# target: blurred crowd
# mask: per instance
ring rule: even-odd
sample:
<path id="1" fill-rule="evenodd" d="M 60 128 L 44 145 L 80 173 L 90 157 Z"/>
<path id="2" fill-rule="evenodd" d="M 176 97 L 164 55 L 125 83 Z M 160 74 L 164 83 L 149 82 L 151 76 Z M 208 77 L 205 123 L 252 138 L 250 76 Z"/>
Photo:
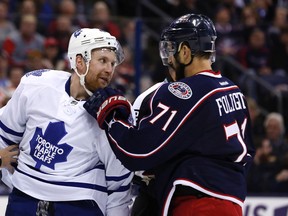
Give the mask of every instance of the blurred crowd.
<path id="1" fill-rule="evenodd" d="M 220 69 L 223 74 L 231 79 L 241 87 L 248 98 L 255 139 L 256 153 L 255 160 L 248 177 L 248 193 L 288 193 L 288 134 L 286 130 L 288 121 L 288 0 L 156 0 L 138 0 L 132 1 L 116 0 L 0 0 L 0 107 L 4 106 L 12 95 L 22 76 L 29 71 L 45 68 L 70 71 L 66 50 L 71 33 L 79 28 L 88 27 L 96 27 L 107 31 L 118 38 L 124 49 L 126 58 L 124 62 L 116 68 L 115 74 L 112 85 L 122 91 L 133 103 L 135 96 L 135 28 L 137 20 L 141 19 L 148 28 L 143 28 L 141 41 L 142 55 L 141 67 L 142 71 L 141 82 L 141 92 L 154 83 L 163 80 L 167 69 L 163 67 L 158 52 L 158 43 L 161 30 L 167 23 L 168 17 L 174 18 L 187 13 L 201 13 L 207 15 L 214 21 L 218 36 L 216 43 L 217 55 L 215 65 L 215 70 Z M 251 79 L 251 73 L 272 87 L 272 91 L 282 94 L 282 112 L 275 108 L 276 100 L 269 92 Z M 218 58 L 231 58 L 247 70 L 241 72 L 232 66 L 223 64 Z"/>

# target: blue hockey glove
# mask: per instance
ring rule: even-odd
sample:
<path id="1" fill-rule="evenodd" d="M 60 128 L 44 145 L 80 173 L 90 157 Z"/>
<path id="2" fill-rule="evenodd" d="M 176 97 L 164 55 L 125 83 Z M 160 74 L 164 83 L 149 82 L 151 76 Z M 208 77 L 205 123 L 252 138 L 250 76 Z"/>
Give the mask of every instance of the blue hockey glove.
<path id="1" fill-rule="evenodd" d="M 103 89 L 99 89 L 93 93 L 93 94 L 83 105 L 87 112 L 95 118 L 96 118 L 100 128 L 104 129 L 108 129 L 108 125 L 113 118 L 118 119 L 127 120 L 128 122 L 128 119 L 131 113 L 131 106 L 127 99 L 118 91 L 114 89 L 107 87 Z"/>

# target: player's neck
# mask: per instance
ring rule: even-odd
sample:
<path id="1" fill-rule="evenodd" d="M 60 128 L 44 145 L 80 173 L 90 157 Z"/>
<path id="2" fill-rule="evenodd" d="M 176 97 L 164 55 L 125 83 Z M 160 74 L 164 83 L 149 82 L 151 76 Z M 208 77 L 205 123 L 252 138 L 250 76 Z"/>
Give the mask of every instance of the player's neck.
<path id="1" fill-rule="evenodd" d="M 89 95 L 86 92 L 83 86 L 81 86 L 79 78 L 76 73 L 73 73 L 71 78 L 70 93 L 70 97 L 71 95 L 74 99 L 79 100 L 83 100 L 87 99 Z"/>
<path id="2" fill-rule="evenodd" d="M 205 60 L 198 58 L 194 58 L 193 61 L 193 63 L 185 68 L 185 73 L 186 77 L 189 77 L 194 75 L 202 71 L 207 70 L 212 70 L 211 63 L 211 61 L 210 60 L 206 60 L 205 58 Z"/>

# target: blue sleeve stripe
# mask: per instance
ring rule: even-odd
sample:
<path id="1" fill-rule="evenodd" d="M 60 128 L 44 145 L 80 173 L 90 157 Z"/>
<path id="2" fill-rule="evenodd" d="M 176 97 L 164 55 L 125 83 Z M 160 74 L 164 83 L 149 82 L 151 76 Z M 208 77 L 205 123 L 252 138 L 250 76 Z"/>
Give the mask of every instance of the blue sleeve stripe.
<path id="1" fill-rule="evenodd" d="M 12 141 L 0 135 L 0 136 L 4 142 L 8 145 L 13 145 L 16 143 Z"/>
<path id="2" fill-rule="evenodd" d="M 52 181 L 48 181 L 29 174 L 22 171 L 17 168 L 16 169 L 18 172 L 28 176 L 31 178 L 35 179 L 39 181 L 44 182 L 48 184 L 58 185 L 65 186 L 73 187 L 86 188 L 95 190 L 100 191 L 106 193 L 107 193 L 107 188 L 99 185 L 86 183 L 78 182 L 68 182 Z"/>
<path id="3" fill-rule="evenodd" d="M 14 131 L 3 124 L 1 120 L 0 123 L 0 128 L 1 128 L 7 133 L 17 136 L 22 137 L 24 133 L 22 133 Z"/>
<path id="4" fill-rule="evenodd" d="M 130 184 L 126 186 L 121 186 L 116 190 L 108 190 L 108 194 L 110 195 L 111 194 L 114 192 L 121 192 L 128 191 L 130 189 L 131 185 Z"/>
<path id="5" fill-rule="evenodd" d="M 128 178 L 131 174 L 130 172 L 126 174 L 121 176 L 106 176 L 106 181 L 120 181 Z"/>
<path id="6" fill-rule="evenodd" d="M 25 165 L 29 167 L 31 169 L 44 174 L 51 175 L 38 169 L 32 166 L 25 163 Z M 104 165 L 102 166 L 103 165 L 100 165 L 96 166 L 96 167 L 89 170 L 89 171 L 95 169 L 104 170 Z M 19 172 L 23 173 L 20 171 L 19 171 Z"/>

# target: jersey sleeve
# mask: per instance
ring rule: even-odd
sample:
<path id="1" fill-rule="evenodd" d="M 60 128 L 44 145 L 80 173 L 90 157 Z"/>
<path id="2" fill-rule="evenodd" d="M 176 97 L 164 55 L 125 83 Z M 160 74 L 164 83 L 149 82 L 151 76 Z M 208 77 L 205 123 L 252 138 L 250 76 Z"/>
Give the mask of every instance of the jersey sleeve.
<path id="1" fill-rule="evenodd" d="M 14 144 L 19 144 L 23 136 L 25 130 L 26 120 L 27 114 L 26 116 L 27 99 L 28 98 L 23 95 L 24 84 L 21 82 L 13 94 L 12 98 L 8 101 L 8 103 L 1 109 L 0 116 L 0 146 L 1 148 Z"/>
<path id="2" fill-rule="evenodd" d="M 19 144 L 22 139 L 24 132 L 25 128 L 26 116 L 25 112 L 26 106 L 26 102 L 25 97 L 21 99 L 20 95 L 23 94 L 23 90 L 24 86 L 21 82 L 13 94 L 13 96 L 8 102 L 5 106 L 0 109 L 0 148 L 4 148 L 10 145 Z M 2 180 L 8 187 L 13 188 L 12 184 L 11 175 L 6 169 L 1 169 L 2 175 Z"/>
<path id="3" fill-rule="evenodd" d="M 139 120 L 143 118 L 144 116 L 149 115 L 150 111 L 149 107 L 147 106 L 147 102 L 149 99 L 151 94 L 156 91 L 159 87 L 165 83 L 164 81 L 162 82 L 157 83 L 139 95 L 135 100 L 133 104 L 134 121 L 134 125 L 137 126 L 139 125 Z"/>
<path id="4" fill-rule="evenodd" d="M 130 210 L 128 205 L 131 205 L 132 201 L 131 186 L 131 182 L 133 177 L 133 173 L 126 169 L 116 157 L 111 148 L 109 144 L 106 136 L 103 130 L 101 134 L 100 132 L 98 147 L 99 155 L 100 159 L 105 166 L 107 187 L 108 191 L 108 199 L 106 208 L 106 212 L 107 216 L 111 216 L 115 215 L 124 216 L 129 215 Z"/>
<path id="5" fill-rule="evenodd" d="M 120 121 L 116 121 L 112 123 L 108 135 L 112 149 L 125 166 L 131 170 L 148 170 L 160 165 L 165 161 L 173 160 L 173 157 L 180 154 L 199 154 L 214 155 L 216 158 L 223 155 L 222 151 L 228 151 L 227 154 L 233 162 L 238 154 L 246 154 L 247 150 L 243 148 L 235 138 L 229 140 L 238 144 L 228 148 L 224 126 L 232 124 L 236 121 L 239 122 L 246 118 L 245 111 L 241 110 L 222 116 L 218 114 L 216 99 L 225 95 L 234 94 L 240 94 L 238 86 L 231 86 L 215 88 L 212 85 L 211 88 L 200 86 L 193 88 L 185 83 L 179 83 L 180 87 L 174 84 L 165 84 L 155 91 L 148 103 L 150 114 L 139 120 L 139 125 L 136 127 Z M 215 145 L 215 139 L 219 144 Z"/>
<path id="6" fill-rule="evenodd" d="M 180 134 L 178 129 L 185 119 L 185 115 L 187 115 L 187 110 L 181 104 L 186 102 L 179 100 L 167 91 L 168 84 L 164 84 L 159 88 L 150 96 L 150 100 L 145 102 L 148 105 L 146 113 L 150 114 L 138 120 L 138 125 L 137 127 L 125 124 L 124 122 L 116 121 L 112 124 L 108 134 L 111 145 L 117 156 L 123 162 L 125 166 L 131 170 L 146 170 L 158 165 L 163 161 L 167 160 L 182 150 L 181 145 L 176 149 L 176 142 L 181 141 L 173 139 L 175 134 Z M 173 104 L 176 106 L 167 106 L 167 104 Z M 183 131 L 183 125 L 182 127 L 182 133 Z"/>

